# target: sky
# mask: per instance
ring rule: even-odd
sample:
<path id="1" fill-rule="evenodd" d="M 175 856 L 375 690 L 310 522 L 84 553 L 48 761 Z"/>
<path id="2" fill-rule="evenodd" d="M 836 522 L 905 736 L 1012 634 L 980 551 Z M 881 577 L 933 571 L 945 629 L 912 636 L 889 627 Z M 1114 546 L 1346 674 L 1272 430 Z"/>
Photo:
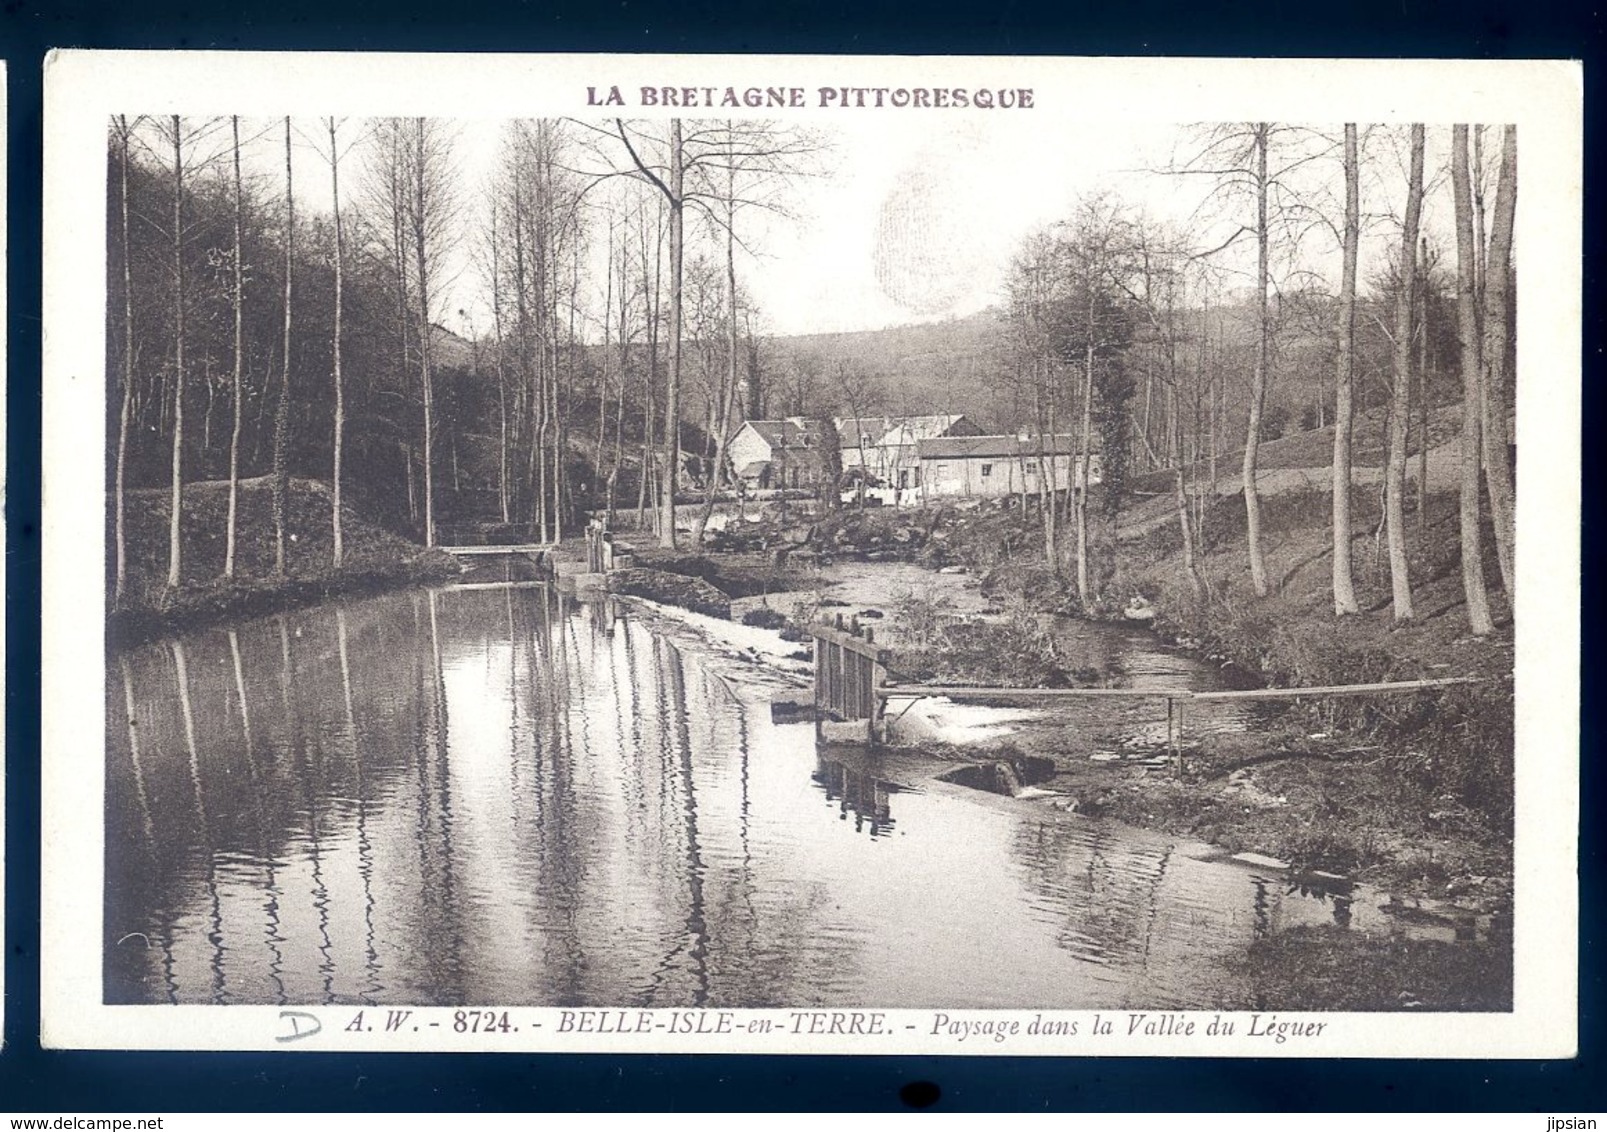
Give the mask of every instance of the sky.
<path id="1" fill-rule="evenodd" d="M 794 179 L 780 197 L 786 217 L 752 209 L 738 216 L 747 253 L 739 252 L 739 284 L 757 300 L 768 332 L 783 335 L 866 330 L 967 316 L 1002 302 L 1010 258 L 1028 233 L 1071 216 L 1079 200 L 1106 191 L 1154 219 L 1171 223 L 1209 247 L 1244 218 L 1230 209 L 1202 210 L 1210 179 L 1167 175 L 1160 171 L 1191 154 L 1198 132 L 1174 123 L 1089 119 L 1063 120 L 1026 114 L 965 117 L 860 116 L 815 126 L 823 145 L 812 161 L 812 174 Z M 483 332 L 492 319 L 488 291 L 473 262 L 468 227 L 481 222 L 484 194 L 496 164 L 503 121 L 489 118 L 453 121 L 466 233 L 447 254 L 440 320 L 459 333 Z M 1363 143 L 1373 157 L 1363 185 L 1363 212 L 1370 214 L 1363 246 L 1363 280 L 1395 236 L 1406 179 L 1400 138 L 1381 129 Z M 311 122 L 298 122 L 295 137 L 298 208 L 327 212 L 330 199 L 324 137 Z M 257 119 L 241 132 L 251 138 L 246 165 L 269 184 L 283 183 L 282 125 Z M 1320 226 L 1307 233 L 1298 266 L 1337 285 L 1337 245 Z M 1330 157 L 1307 165 L 1304 174 L 1331 215 L 1337 213 L 1338 158 Z M 1425 229 L 1449 246 L 1448 188 L 1440 183 L 1431 196 Z M 1218 256 L 1230 287 L 1249 283 L 1251 242 Z M 596 236 L 589 282 L 595 307 L 602 306 L 604 237 Z M 344 200 L 360 181 L 361 152 L 342 166 Z M 1432 129 L 1428 173 L 1432 180 L 1449 142 Z M 696 253 L 694 227 L 688 222 L 689 258 Z M 214 135 L 214 144 L 227 145 L 227 128 Z M 355 133 L 363 123 L 354 118 L 344 128 Z"/>

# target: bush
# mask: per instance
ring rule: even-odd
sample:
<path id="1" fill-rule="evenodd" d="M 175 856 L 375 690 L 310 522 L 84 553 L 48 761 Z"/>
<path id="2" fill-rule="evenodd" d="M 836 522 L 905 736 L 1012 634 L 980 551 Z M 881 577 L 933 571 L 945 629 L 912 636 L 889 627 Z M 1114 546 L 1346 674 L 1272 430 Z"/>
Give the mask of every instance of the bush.
<path id="1" fill-rule="evenodd" d="M 789 625 L 789 618 L 778 610 L 767 608 L 757 608 L 749 611 L 742 616 L 742 624 L 765 629 L 779 630 Z"/>

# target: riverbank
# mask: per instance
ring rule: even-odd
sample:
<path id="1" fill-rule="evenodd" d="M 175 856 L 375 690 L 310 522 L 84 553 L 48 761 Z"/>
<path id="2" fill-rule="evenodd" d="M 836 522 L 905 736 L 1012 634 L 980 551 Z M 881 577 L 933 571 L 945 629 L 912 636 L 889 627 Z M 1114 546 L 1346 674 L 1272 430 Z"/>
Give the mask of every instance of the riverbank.
<path id="1" fill-rule="evenodd" d="M 181 529 L 183 571 L 179 587 L 166 586 L 168 555 L 168 504 L 165 490 L 131 492 L 127 509 L 127 582 L 123 601 L 107 612 L 108 647 L 127 648 L 158 637 L 307 606 L 337 596 L 357 595 L 446 579 L 460 572 L 455 560 L 440 551 L 426 549 L 365 521 L 347 505 L 343 517 L 343 564 L 333 568 L 332 502 L 326 486 L 314 480 L 292 480 L 287 509 L 286 571 L 282 577 L 275 572 L 275 543 L 270 480 L 262 476 L 239 484 L 235 578 L 223 579 L 229 485 L 219 480 L 186 485 Z M 111 607 L 112 579 L 108 579 L 108 603 Z"/>
<path id="2" fill-rule="evenodd" d="M 1208 509 L 1201 565 L 1212 596 L 1197 605 L 1183 579 L 1176 528 L 1150 522 L 1166 500 L 1137 507 L 1105 585 L 1112 593 L 1143 593 L 1155 612 L 1153 626 L 1179 654 L 1230 667 L 1236 682 L 1295 687 L 1472 675 L 1482 683 L 1385 699 L 1338 700 L 1263 710 L 1249 731 L 1199 731 L 1189 734 L 1182 778 L 1160 763 L 1161 739 L 1110 711 L 1063 749 L 1037 735 L 1029 753 L 1054 759 L 1055 773 L 1035 785 L 1047 804 L 1113 819 L 1368 882 L 1413 899 L 1447 901 L 1476 912 L 1503 913 L 1511 901 L 1512 705 L 1510 624 L 1483 641 L 1469 637 L 1461 616 L 1453 497 L 1432 494 L 1413 552 L 1420 620 L 1398 630 L 1390 625 L 1387 572 L 1372 567 L 1369 536 L 1355 540 L 1363 616 L 1337 620 L 1330 614 L 1325 493 L 1290 491 L 1265 500 L 1267 556 L 1280 584 L 1268 599 L 1249 598 L 1242 542 L 1242 502 L 1225 496 Z M 1037 515 L 994 503 L 924 512 L 848 512 L 823 518 L 804 540 L 778 529 L 772 535 L 815 552 L 791 580 L 772 576 L 761 615 L 734 602 L 733 618 L 785 616 L 790 625 L 838 612 L 876 626 L 877 640 L 890 648 L 894 680 L 1045 687 L 1096 686 L 1117 680 L 1100 659 L 1055 632 L 1045 611 L 1070 611 L 1070 587 L 1045 567 Z M 741 556 L 707 554 L 698 575 L 718 586 L 728 576 L 760 576 L 768 567 L 764 551 Z M 1008 761 L 1024 752 L 1017 735 L 968 748 L 972 759 Z M 1358 500 L 1357 531 L 1369 530 L 1377 505 Z"/>

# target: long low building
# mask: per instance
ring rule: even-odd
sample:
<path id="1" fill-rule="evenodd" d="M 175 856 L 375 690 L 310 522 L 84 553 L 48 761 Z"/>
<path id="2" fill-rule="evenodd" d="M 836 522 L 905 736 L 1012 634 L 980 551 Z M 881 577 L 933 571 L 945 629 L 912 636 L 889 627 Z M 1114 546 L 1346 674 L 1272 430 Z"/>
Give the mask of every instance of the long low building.
<path id="1" fill-rule="evenodd" d="M 896 491 L 913 487 L 918 475 L 917 445 L 931 438 L 977 434 L 981 430 L 960 413 L 922 416 L 824 419 L 805 417 L 746 421 L 728 445 L 732 473 L 746 488 L 809 488 L 821 484 L 833 466 L 833 457 L 845 483 L 860 483 Z"/>
<path id="2" fill-rule="evenodd" d="M 1022 493 L 1035 494 L 1046 488 L 1063 491 L 1077 479 L 1078 438 L 1068 433 L 1049 436 L 1025 435 L 989 435 L 922 440 L 917 443 L 920 497 L 1000 497 Z M 1088 467 L 1089 483 L 1096 484 L 1102 480 L 1102 465 L 1098 436 L 1092 438 Z"/>

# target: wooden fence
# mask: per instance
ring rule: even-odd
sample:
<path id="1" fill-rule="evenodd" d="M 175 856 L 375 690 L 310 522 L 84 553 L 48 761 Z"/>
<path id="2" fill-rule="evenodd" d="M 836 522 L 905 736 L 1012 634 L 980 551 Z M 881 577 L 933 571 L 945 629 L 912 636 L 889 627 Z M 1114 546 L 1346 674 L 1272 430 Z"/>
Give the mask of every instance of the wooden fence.
<path id="1" fill-rule="evenodd" d="M 1181 774 L 1188 704 L 1195 702 L 1293 700 L 1398 694 L 1479 682 L 1477 677 L 1453 677 L 1407 681 L 1233 691 L 1195 691 L 1186 689 L 1048 688 L 891 684 L 886 681 L 887 650 L 876 646 L 873 630 L 845 620 L 839 613 L 832 624 L 815 624 L 809 629 L 815 643 L 815 702 L 818 734 L 821 720 L 863 725 L 864 741 L 874 744 L 886 739 L 888 724 L 885 708 L 890 699 L 908 699 L 906 709 L 919 699 L 942 696 L 953 700 L 998 702 L 1028 699 L 1163 699 L 1167 706 L 1167 746 L 1176 771 Z"/>
<path id="2" fill-rule="evenodd" d="M 883 701 L 881 693 L 886 673 L 886 651 L 875 644 L 873 630 L 868 627 L 861 628 L 856 621 L 846 624 L 839 613 L 832 625 L 816 624 L 809 629 L 814 639 L 815 665 L 815 703 L 818 733 L 826 715 L 833 722 L 863 724 L 867 742 L 874 743 L 882 738 L 881 730 Z"/>

